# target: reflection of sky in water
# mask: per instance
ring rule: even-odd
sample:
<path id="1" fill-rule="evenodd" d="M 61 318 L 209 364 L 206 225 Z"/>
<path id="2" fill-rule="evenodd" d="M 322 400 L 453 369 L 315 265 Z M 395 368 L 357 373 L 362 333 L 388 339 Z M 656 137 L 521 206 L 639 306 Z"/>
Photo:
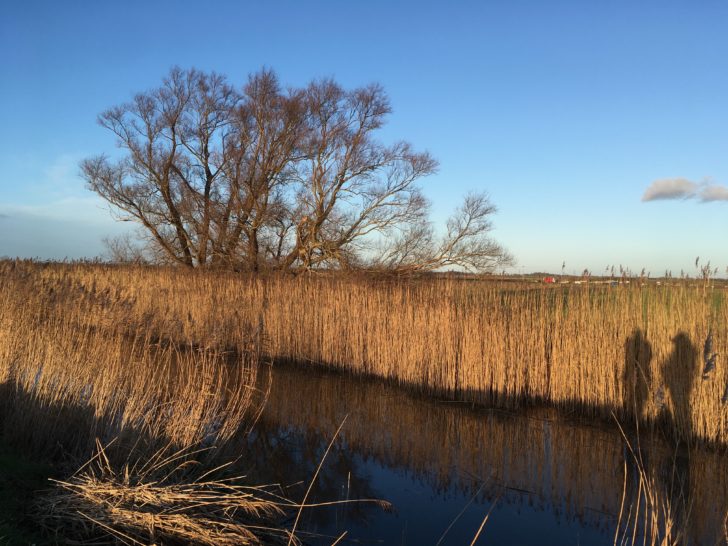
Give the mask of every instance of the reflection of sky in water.
<path id="1" fill-rule="evenodd" d="M 437 490 L 421 476 L 416 476 L 407 470 L 384 465 L 370 457 L 363 457 L 354 450 L 339 446 L 332 451 L 324 464 L 321 475 L 309 499 L 310 503 L 362 498 L 375 498 L 389 501 L 394 507 L 390 512 L 372 504 L 345 504 L 305 510 L 299 526 L 303 538 L 310 544 L 329 544 L 346 530 L 346 539 L 368 544 L 400 544 L 407 545 L 434 544 L 445 534 L 442 545 L 469 544 L 493 502 L 480 495 L 466 494 L 455 485 Z M 530 493 L 504 492 L 497 500 L 482 535 L 483 543 L 502 544 L 595 544 L 611 544 L 614 538 L 609 532 L 580 525 L 576 520 L 567 521 L 549 509 L 543 502 L 529 504 Z M 305 445 L 312 439 L 287 429 L 284 442 L 269 437 L 265 443 L 275 451 L 289 450 L 288 458 L 300 469 L 307 469 L 310 476 L 326 446 L 323 437 L 314 451 Z M 287 483 L 291 466 L 271 470 L 267 478 Z M 301 498 L 303 484 L 288 490 L 287 494 L 293 498 Z M 258 442 L 253 442 L 253 449 L 260 449 Z M 303 452 L 313 456 L 308 459 L 302 456 Z M 520 496 L 520 502 L 512 502 Z"/>
<path id="2" fill-rule="evenodd" d="M 373 490 L 394 504 L 398 514 L 381 517 L 377 521 L 377 528 L 363 530 L 359 527 L 352 528 L 348 534 L 363 538 L 382 539 L 385 544 L 434 544 L 454 521 L 442 544 L 456 545 L 469 544 L 492 504 L 475 501 L 467 505 L 473 497 L 451 490 L 445 493 L 437 492 L 421 480 L 414 479 L 405 472 L 393 470 L 374 463 L 367 463 L 366 468 L 369 473 Z M 482 543 L 503 544 L 610 544 L 614 538 L 598 531 L 580 528 L 578 524 L 559 522 L 552 514 L 523 504 L 515 505 L 504 503 L 497 500 L 482 534 Z"/>
<path id="3" fill-rule="evenodd" d="M 552 412 L 531 411 L 517 416 L 421 399 L 384 384 L 302 369 L 277 367 L 267 405 L 243 456 L 257 482 L 296 484 L 283 492 L 291 499 L 300 500 L 343 416 L 349 415 L 340 437 L 326 459 L 308 503 L 353 499 L 383 499 L 395 505 L 391 513 L 374 504 L 351 504 L 304 510 L 299 527 L 309 544 L 331 544 L 341 533 L 364 544 L 435 544 L 455 519 L 442 544 L 469 544 L 488 510 L 495 504 L 482 535 L 482 544 L 614 544 L 614 527 L 622 493 L 624 445 L 618 432 L 607 427 L 573 423 Z M 711 536 L 723 521 L 705 509 L 709 503 L 725 507 L 726 485 L 721 456 L 696 453 L 701 462 L 691 473 L 690 483 L 694 520 L 689 531 L 697 537 Z M 669 466 L 670 449 L 658 449 L 646 460 L 659 473 Z M 318 533 L 326 537 L 315 539 L 306 533 Z"/>

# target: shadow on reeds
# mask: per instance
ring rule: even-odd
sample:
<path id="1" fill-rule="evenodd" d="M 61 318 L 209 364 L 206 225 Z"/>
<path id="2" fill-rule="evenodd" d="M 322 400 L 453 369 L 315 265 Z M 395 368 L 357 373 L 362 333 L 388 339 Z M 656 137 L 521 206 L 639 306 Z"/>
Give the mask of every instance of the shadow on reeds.
<path id="1" fill-rule="evenodd" d="M 674 429 L 679 437 L 689 442 L 693 439 L 692 409 L 691 402 L 692 396 L 699 370 L 698 351 L 686 332 L 680 331 L 672 339 L 673 348 L 669 356 L 662 365 L 663 381 L 670 396 L 671 404 L 670 418 Z"/>
<path id="2" fill-rule="evenodd" d="M 624 342 L 624 359 L 619 384 L 622 388 L 621 407 L 616 408 L 611 404 L 590 403 L 577 398 L 568 398 L 557 401 L 526 390 L 513 392 L 492 388 L 476 389 L 464 387 L 456 390 L 432 387 L 424 388 L 421 384 L 394 378 L 381 378 L 362 369 L 351 369 L 335 361 L 301 361 L 284 357 L 274 358 L 275 366 L 292 367 L 346 376 L 368 381 L 380 380 L 397 387 L 413 396 L 469 405 L 473 407 L 494 408 L 510 411 L 521 411 L 548 406 L 585 418 L 611 422 L 615 413 L 619 415 L 620 421 L 627 429 L 636 431 L 643 425 L 674 443 L 686 442 L 691 445 L 697 443 L 707 448 L 723 449 L 723 444 L 696 436 L 692 425 L 695 409 L 691 403 L 697 384 L 699 366 L 697 349 L 686 332 L 680 331 L 671 339 L 672 350 L 660 363 L 654 354 L 652 346 L 642 329 L 636 328 Z"/>
<path id="3" fill-rule="evenodd" d="M 54 289 L 53 300 L 66 293 L 74 294 L 71 302 L 61 302 L 69 315 L 80 305 L 93 308 L 96 322 L 117 331 L 127 323 L 131 330 L 140 329 L 155 343 L 162 338 L 192 347 L 245 351 L 246 335 L 264 318 L 267 356 L 337 368 L 356 375 L 373 375 L 439 397 L 484 405 L 497 405 L 513 409 L 544 401 L 562 408 L 608 419 L 613 414 L 639 413 L 648 424 L 666 419 L 685 424 L 680 429 L 708 442 L 728 444 L 720 398 L 702 387 L 695 397 L 695 385 L 682 385 L 676 380 L 668 385 L 660 366 L 668 360 L 676 332 L 684 332 L 693 343 L 707 333 L 709 316 L 715 332 L 716 354 L 728 354 L 728 306 L 688 283 L 671 286 L 568 286 L 554 289 L 485 281 L 462 282 L 441 279 L 381 283 L 342 276 L 260 277 L 178 269 L 0 262 L 0 275 L 23 277 L 36 291 Z M 667 411 L 660 408 L 653 392 L 663 387 L 669 400 Z M 728 376 L 719 365 L 713 379 L 725 386 Z M 692 402 L 690 423 L 684 416 L 685 391 Z M 89 322 L 81 315 L 80 324 Z"/>
<path id="4" fill-rule="evenodd" d="M 73 524 L 45 527 L 47 511 L 39 508 L 55 490 L 50 479 L 63 479 L 69 476 L 86 460 L 92 457 L 95 436 L 99 433 L 106 443 L 116 435 L 119 439 L 109 453 L 115 464 L 120 466 L 129 459 L 135 447 L 141 450 L 159 448 L 160 440 L 151 438 L 136 430 L 127 429 L 121 430 L 113 424 L 113 416 L 96 417 L 93 408 L 54 402 L 45 402 L 35 395 L 18 388 L 11 379 L 0 384 L 0 440 L 6 449 L 10 449 L 25 460 L 42 466 L 48 470 L 42 480 L 24 484 L 21 491 L 15 491 L 21 503 L 7 536 L 25 537 L 27 533 L 33 533 L 33 542 L 37 544 L 55 544 L 64 537 L 76 539 L 81 537 L 75 535 L 78 531 Z M 23 478 L 18 475 L 9 478 L 16 481 Z M 85 538 L 93 536 L 93 530 Z"/>
<path id="5" fill-rule="evenodd" d="M 642 329 L 635 329 L 625 343 L 625 360 L 623 377 L 625 409 L 624 414 L 631 415 L 640 420 L 644 419 L 646 406 L 649 401 L 653 384 L 652 377 L 652 360 L 653 356 L 651 344 L 646 340 Z"/>
<path id="6" fill-rule="evenodd" d="M 0 384 L 0 434 L 4 442 L 15 450 L 28 453 L 31 458 L 52 462 L 61 473 L 74 471 L 80 463 L 92 457 L 97 441 L 104 445 L 113 443 L 113 448 L 108 449 L 108 454 L 116 464 L 126 462 L 133 453 L 152 453 L 168 444 L 172 449 L 180 447 L 166 438 L 153 436 L 142 430 L 127 423 L 122 425 L 120 416 L 108 413 L 98 415 L 96 409 L 89 405 L 84 406 L 67 402 L 45 401 L 35 394 L 18 388 L 12 379 Z"/>

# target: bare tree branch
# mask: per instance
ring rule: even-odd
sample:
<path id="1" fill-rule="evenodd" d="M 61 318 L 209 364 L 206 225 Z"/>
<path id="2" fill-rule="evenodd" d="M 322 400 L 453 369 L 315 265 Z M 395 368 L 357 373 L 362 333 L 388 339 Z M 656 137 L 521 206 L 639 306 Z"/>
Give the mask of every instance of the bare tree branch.
<path id="1" fill-rule="evenodd" d="M 300 271 L 324 267 L 344 269 L 373 267 L 397 271 L 429 271 L 449 266 L 484 271 L 508 261 L 509 255 L 489 237 L 494 207 L 485 195 L 469 195 L 447 224 L 445 236 L 436 238 L 427 220 L 428 204 L 419 187 L 419 180 L 437 171 L 437 163 L 428 153 L 415 152 L 406 141 L 384 146 L 375 136 L 392 110 L 385 92 L 376 84 L 347 91 L 332 80 L 315 81 L 304 88 L 282 90 L 276 75 L 268 69 L 254 73 L 238 91 L 219 74 L 173 68 L 157 89 L 135 95 L 132 101 L 100 114 L 99 123 L 114 134 L 125 156 L 114 162 L 103 156 L 86 159 L 80 166 L 88 187 L 110 203 L 123 219 L 136 221 L 145 231 L 151 249 L 166 260 L 191 267 L 210 265 L 255 271 L 266 268 Z M 127 247 L 117 245 L 117 254 Z"/>

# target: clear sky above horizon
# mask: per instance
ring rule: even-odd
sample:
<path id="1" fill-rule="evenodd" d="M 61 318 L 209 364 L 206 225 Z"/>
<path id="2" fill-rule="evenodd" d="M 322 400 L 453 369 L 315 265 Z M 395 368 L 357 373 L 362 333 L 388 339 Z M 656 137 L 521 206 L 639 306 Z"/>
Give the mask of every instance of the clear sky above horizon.
<path id="1" fill-rule="evenodd" d="M 728 251 L 728 2 L 677 2 L 532 2 L 503 0 L 487 2 L 170 2 L 5 2 L 0 11 L 0 256 L 59 258 L 94 257 L 103 251 L 101 239 L 129 228 L 113 220 L 102 202 L 87 190 L 77 171 L 81 158 L 115 151 L 115 139 L 96 123 L 98 113 L 160 83 L 172 65 L 221 72 L 237 85 L 263 66 L 274 68 L 284 84 L 304 85 L 313 78 L 331 76 L 348 88 L 379 81 L 389 94 L 394 111 L 381 135 L 383 140 L 404 139 L 432 153 L 441 163 L 438 174 L 422 181 L 433 206 L 433 220 L 441 224 L 469 190 L 487 191 L 499 209 L 493 234 L 517 259 L 516 271 L 566 271 L 602 273 L 611 264 L 661 275 L 666 269 L 693 273 L 696 256 L 727 272 Z"/>

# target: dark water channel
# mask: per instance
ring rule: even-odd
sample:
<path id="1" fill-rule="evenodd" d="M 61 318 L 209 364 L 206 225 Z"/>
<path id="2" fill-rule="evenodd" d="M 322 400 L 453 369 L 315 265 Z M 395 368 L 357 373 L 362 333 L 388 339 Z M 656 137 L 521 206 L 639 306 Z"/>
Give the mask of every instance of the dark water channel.
<path id="1" fill-rule="evenodd" d="M 299 502 L 339 425 L 347 419 L 317 478 L 308 503 L 361 499 L 383 499 L 393 506 L 388 510 L 371 501 L 305 509 L 298 527 L 306 544 L 330 544 L 346 530 L 342 544 L 445 545 L 470 544 L 486 514 L 491 513 L 477 544 L 600 545 L 614 544 L 616 523 L 625 487 L 625 460 L 631 461 L 619 430 L 607 423 L 587 423 L 548 409 L 533 409 L 516 414 L 421 398 L 380 382 L 292 366 L 275 366 L 269 400 L 250 438 L 245 459 L 257 481 L 281 484 L 283 494 Z M 728 496 L 725 456 L 715 452 L 678 449 L 653 435 L 641 434 L 645 465 L 661 493 L 678 505 L 690 507 L 676 516 L 688 531 L 687 544 L 718 544 L 723 535 L 723 519 Z M 629 505 L 636 497 L 637 484 L 635 468 L 627 464 L 626 499 Z"/>

